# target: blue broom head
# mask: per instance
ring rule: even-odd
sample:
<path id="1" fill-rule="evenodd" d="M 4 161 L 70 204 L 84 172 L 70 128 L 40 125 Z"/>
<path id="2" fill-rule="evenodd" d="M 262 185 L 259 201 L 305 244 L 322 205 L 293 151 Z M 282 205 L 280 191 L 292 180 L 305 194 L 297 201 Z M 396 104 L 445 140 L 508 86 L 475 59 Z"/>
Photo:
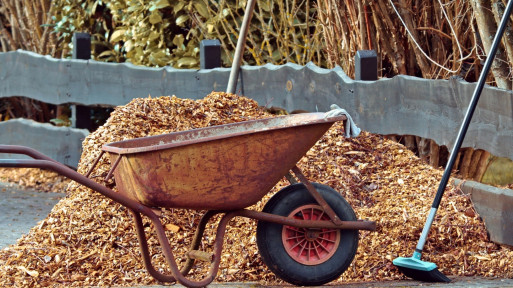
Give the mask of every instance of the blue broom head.
<path id="1" fill-rule="evenodd" d="M 437 269 L 437 265 L 435 263 L 424 261 L 420 261 L 422 260 L 412 257 L 399 257 L 393 260 L 393 264 L 398 267 L 402 267 L 422 271 L 430 271 L 434 269 Z"/>
<path id="2" fill-rule="evenodd" d="M 393 264 L 406 276 L 415 280 L 427 282 L 451 282 L 451 280 L 438 270 L 436 264 L 418 259 L 413 257 L 399 257 L 393 260 Z"/>

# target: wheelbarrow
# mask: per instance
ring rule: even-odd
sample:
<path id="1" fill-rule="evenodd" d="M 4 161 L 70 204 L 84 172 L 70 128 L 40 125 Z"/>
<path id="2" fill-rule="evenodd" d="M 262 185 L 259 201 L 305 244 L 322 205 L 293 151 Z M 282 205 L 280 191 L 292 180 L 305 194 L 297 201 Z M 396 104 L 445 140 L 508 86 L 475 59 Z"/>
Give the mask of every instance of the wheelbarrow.
<path id="1" fill-rule="evenodd" d="M 325 113 L 305 113 L 229 124 L 128 140 L 106 144 L 85 176 L 31 148 L 14 145 L 0 145 L 0 153 L 25 154 L 34 159 L 0 159 L 0 167 L 27 168 L 40 168 L 54 171 L 98 192 L 128 208 L 133 215 L 144 265 L 151 276 L 162 282 L 178 282 L 189 287 L 202 287 L 212 282 L 218 271 L 226 228 L 229 221 L 236 216 L 257 219 L 257 246 L 264 262 L 277 276 L 294 285 L 321 285 L 336 279 L 348 268 L 356 253 L 358 242 L 358 230 L 376 230 L 375 222 L 357 220 L 353 209 L 339 193 L 328 186 L 309 182 L 296 165 L 299 160 L 324 134 L 335 122 L 347 120 L 345 116 L 325 117 Z M 184 265 L 180 270 L 156 208 L 179 208 L 199 210 L 206 210 L 198 224 Z M 164 274 L 156 270 L 152 264 L 146 236 L 143 228 L 142 215 L 146 216 L 153 224 L 171 275 Z M 110 157 L 111 168 L 105 179 L 114 177 L 118 192 L 88 178 L 103 155 Z M 215 242 L 211 252 L 198 250 L 207 222 L 216 214 L 222 214 L 217 227 Z M 257 211 L 246 208 L 256 203 L 284 176 L 292 183 L 278 192 L 267 202 L 262 211 Z M 191 280 L 186 277 L 196 261 L 206 261 L 210 263 L 208 274 L 200 280 Z"/>

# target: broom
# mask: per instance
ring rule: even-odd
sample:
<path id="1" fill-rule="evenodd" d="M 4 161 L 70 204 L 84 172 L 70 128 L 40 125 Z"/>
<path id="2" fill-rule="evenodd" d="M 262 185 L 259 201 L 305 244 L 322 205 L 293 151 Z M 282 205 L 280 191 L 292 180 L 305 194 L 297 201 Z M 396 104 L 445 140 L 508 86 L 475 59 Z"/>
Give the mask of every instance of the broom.
<path id="1" fill-rule="evenodd" d="M 486 78 L 500 42 L 513 6 L 513 0 L 509 0 L 491 47 L 490 52 L 487 58 L 482 72 L 479 78 L 461 127 L 457 136 L 456 142 L 451 152 L 450 157 L 445 169 L 429 214 L 415 250 L 412 257 L 399 257 L 393 260 L 393 264 L 406 276 L 416 280 L 431 282 L 450 282 L 451 280 L 438 270 L 436 264 L 421 260 L 421 254 L 431 226 L 443 195 L 459 150 L 461 146 L 469 125 L 484 85 Z"/>

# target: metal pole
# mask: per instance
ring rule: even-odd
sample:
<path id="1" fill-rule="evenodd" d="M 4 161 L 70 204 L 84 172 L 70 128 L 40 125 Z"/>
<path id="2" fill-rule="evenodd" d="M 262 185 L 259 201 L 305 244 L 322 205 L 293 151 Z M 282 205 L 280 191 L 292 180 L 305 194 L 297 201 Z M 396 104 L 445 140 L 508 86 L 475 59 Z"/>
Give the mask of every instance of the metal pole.
<path id="1" fill-rule="evenodd" d="M 246 40 L 247 33 L 249 29 L 249 24 L 252 17 L 254 6 L 257 0 L 248 0 L 242 24 L 240 29 L 239 36 L 233 61 L 230 75 L 227 87 L 227 93 L 235 93 L 236 86 L 238 78 L 240 67 L 241 57 L 243 53 L 244 49 L 244 45 Z"/>

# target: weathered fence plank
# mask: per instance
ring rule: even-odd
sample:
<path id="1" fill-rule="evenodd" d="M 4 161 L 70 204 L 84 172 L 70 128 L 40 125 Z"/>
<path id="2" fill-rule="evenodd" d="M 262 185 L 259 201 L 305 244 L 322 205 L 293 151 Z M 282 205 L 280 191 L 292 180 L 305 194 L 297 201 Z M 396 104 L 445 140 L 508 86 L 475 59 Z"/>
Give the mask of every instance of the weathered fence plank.
<path id="1" fill-rule="evenodd" d="M 87 129 L 79 129 L 67 127 L 57 127 L 47 123 L 40 123 L 26 119 L 12 119 L 8 121 L 0 122 L 0 144 L 15 145 L 21 145 L 33 148 L 55 160 L 71 167 L 77 167 L 81 154 L 82 142 L 88 134 Z M 30 159 L 30 157 L 24 155 L 6 154 L 0 153 L 0 158 L 9 159 L 9 158 L 18 159 Z"/>
<path id="2" fill-rule="evenodd" d="M 243 66 L 236 92 L 254 99 L 262 105 L 283 107 L 289 111 L 299 109 L 313 111 L 326 111 L 331 104 L 335 103 L 347 110 L 362 129 L 375 133 L 386 134 L 414 135 L 432 139 L 439 145 L 452 146 L 476 84 L 455 80 L 429 80 L 406 76 L 398 76 L 391 79 L 381 79 L 377 81 L 355 81 L 349 78 L 340 67 L 333 69 L 323 69 L 311 64 L 304 66 L 289 64 L 277 66 L 268 64 L 260 67 Z M 123 105 L 135 98 L 151 96 L 172 95 L 183 98 L 199 99 L 213 91 L 225 91 L 229 76 L 230 68 L 219 68 L 208 70 L 176 69 L 168 67 L 162 68 L 148 68 L 125 64 L 66 59 L 55 59 L 24 51 L 0 53 L 0 97 L 25 96 L 52 104 L 74 103 L 88 105 Z M 513 92 L 486 86 L 462 146 L 487 150 L 497 156 L 513 158 Z"/>

